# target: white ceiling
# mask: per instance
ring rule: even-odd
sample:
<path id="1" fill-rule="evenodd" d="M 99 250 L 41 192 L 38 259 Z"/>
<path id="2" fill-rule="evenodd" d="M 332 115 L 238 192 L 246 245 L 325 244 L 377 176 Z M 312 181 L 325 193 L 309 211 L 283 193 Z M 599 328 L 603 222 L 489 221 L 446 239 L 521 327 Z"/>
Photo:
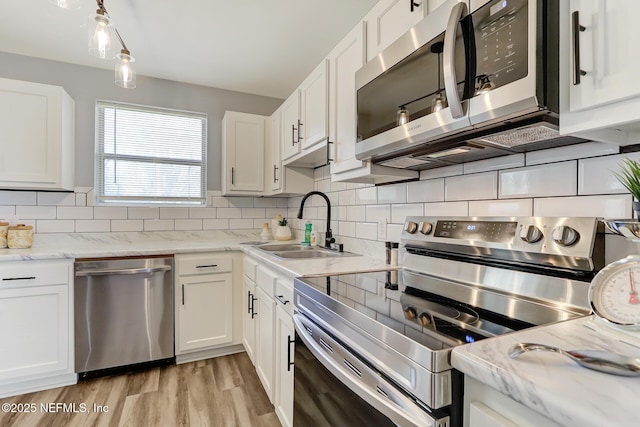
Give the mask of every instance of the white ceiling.
<path id="1" fill-rule="evenodd" d="M 373 6 L 378 0 L 104 0 L 104 4 L 135 60 L 137 74 L 172 80 L 280 98 L 286 98 L 343 37 Z M 95 0 L 84 0 L 80 10 L 63 10 L 46 0 L 12 0 L 3 2 L 0 17 L 0 51 L 101 68 L 112 69 L 115 62 L 96 59 L 87 52 L 87 24 L 96 7 Z"/>

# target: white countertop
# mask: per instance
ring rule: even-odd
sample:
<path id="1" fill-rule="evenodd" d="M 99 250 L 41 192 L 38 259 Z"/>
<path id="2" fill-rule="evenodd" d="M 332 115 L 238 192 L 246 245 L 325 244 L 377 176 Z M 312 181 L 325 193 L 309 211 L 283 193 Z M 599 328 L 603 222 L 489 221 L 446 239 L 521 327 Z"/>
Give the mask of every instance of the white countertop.
<path id="1" fill-rule="evenodd" d="M 559 354 L 544 352 L 529 352 L 513 360 L 507 354 L 510 347 L 519 342 L 527 342 L 547 344 L 569 350 L 606 350 L 634 357 L 640 357 L 640 348 L 620 341 L 614 335 L 601 331 L 603 327 L 594 330 L 593 326 L 601 325 L 591 317 L 586 317 L 505 335 L 454 348 L 451 363 L 457 369 L 562 425 L 587 427 L 618 426 L 638 426 L 638 397 L 640 393 L 640 377 L 624 377 L 606 374 L 587 369 Z M 636 341 L 640 346 L 640 337 Z"/>

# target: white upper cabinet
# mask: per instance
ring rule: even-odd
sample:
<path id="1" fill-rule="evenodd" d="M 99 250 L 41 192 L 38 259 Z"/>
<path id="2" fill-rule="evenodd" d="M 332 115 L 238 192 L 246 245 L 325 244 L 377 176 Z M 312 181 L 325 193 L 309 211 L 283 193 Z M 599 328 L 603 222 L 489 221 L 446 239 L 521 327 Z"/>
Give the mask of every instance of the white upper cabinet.
<path id="1" fill-rule="evenodd" d="M 307 150 L 311 147 L 321 142 L 326 142 L 327 134 L 327 118 L 328 112 L 327 108 L 328 98 L 328 80 L 327 61 L 323 60 L 319 66 L 304 80 L 300 87 L 300 122 L 302 138 L 301 147 L 302 150 Z"/>
<path id="2" fill-rule="evenodd" d="M 74 190 L 74 102 L 62 87 L 0 78 L 0 127 L 2 134 L 0 141 L 0 151 L 4 154 L 0 155 L 0 189 L 49 190 Z"/>
<path id="3" fill-rule="evenodd" d="M 282 124 L 280 137 L 282 142 L 281 151 L 282 160 L 284 161 L 296 155 L 300 152 L 300 143 L 301 137 L 299 126 L 300 121 L 299 117 L 299 91 L 296 89 L 285 101 L 280 108 L 282 112 Z"/>
<path id="4" fill-rule="evenodd" d="M 633 0 L 572 0 L 567 4 L 563 4 L 560 26 L 561 30 L 561 86 L 568 94 L 568 104 L 562 107 L 560 125 L 562 134 L 573 134 L 591 139 L 618 143 L 622 145 L 640 142 L 637 133 L 640 129 L 640 116 L 636 113 L 640 107 L 640 85 L 633 84 L 640 72 L 640 56 L 634 54 L 634 45 L 640 38 L 640 27 L 634 22 L 640 11 L 640 2 Z"/>
<path id="5" fill-rule="evenodd" d="M 222 195 L 262 195 L 265 189 L 264 179 L 265 175 L 265 117 L 257 115 L 227 111 L 224 116 L 222 130 Z"/>
<path id="6" fill-rule="evenodd" d="M 380 0 L 371 10 L 364 19 L 367 26 L 367 61 L 371 60 L 375 56 L 423 18 L 428 12 L 424 10 L 427 5 L 427 0 Z"/>

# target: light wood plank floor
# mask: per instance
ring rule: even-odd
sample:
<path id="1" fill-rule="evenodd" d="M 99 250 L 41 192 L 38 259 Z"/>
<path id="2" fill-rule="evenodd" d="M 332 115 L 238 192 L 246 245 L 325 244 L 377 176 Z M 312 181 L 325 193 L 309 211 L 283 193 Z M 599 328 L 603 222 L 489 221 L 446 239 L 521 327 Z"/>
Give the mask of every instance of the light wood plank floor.
<path id="1" fill-rule="evenodd" d="M 151 369 L 146 371 L 118 376 L 85 381 L 73 386 L 59 388 L 2 399 L 0 404 L 37 404 L 36 413 L 7 413 L 0 410 L 0 427 L 50 427 L 126 426 L 137 427 L 145 426 L 162 427 L 177 426 L 280 427 L 279 421 L 247 355 L 242 353 L 179 365 Z M 79 410 L 81 402 L 86 405 L 87 412 L 66 412 L 60 407 L 57 413 L 41 412 L 41 404 L 49 405 L 57 403 L 74 404 Z M 93 412 L 94 404 L 108 407 L 108 412 Z"/>

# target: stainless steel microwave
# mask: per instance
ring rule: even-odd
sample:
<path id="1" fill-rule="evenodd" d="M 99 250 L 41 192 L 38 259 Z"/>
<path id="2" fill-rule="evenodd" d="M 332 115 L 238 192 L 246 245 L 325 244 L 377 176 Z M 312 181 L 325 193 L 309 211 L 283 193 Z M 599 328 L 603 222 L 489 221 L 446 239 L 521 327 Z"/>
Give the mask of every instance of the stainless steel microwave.
<path id="1" fill-rule="evenodd" d="M 387 166 L 419 170 L 544 148 L 580 142 L 578 138 L 560 137 L 558 133 L 559 91 L 559 2 L 555 0 L 448 0 L 363 67 L 356 74 L 357 102 L 357 129 L 356 158 Z"/>

